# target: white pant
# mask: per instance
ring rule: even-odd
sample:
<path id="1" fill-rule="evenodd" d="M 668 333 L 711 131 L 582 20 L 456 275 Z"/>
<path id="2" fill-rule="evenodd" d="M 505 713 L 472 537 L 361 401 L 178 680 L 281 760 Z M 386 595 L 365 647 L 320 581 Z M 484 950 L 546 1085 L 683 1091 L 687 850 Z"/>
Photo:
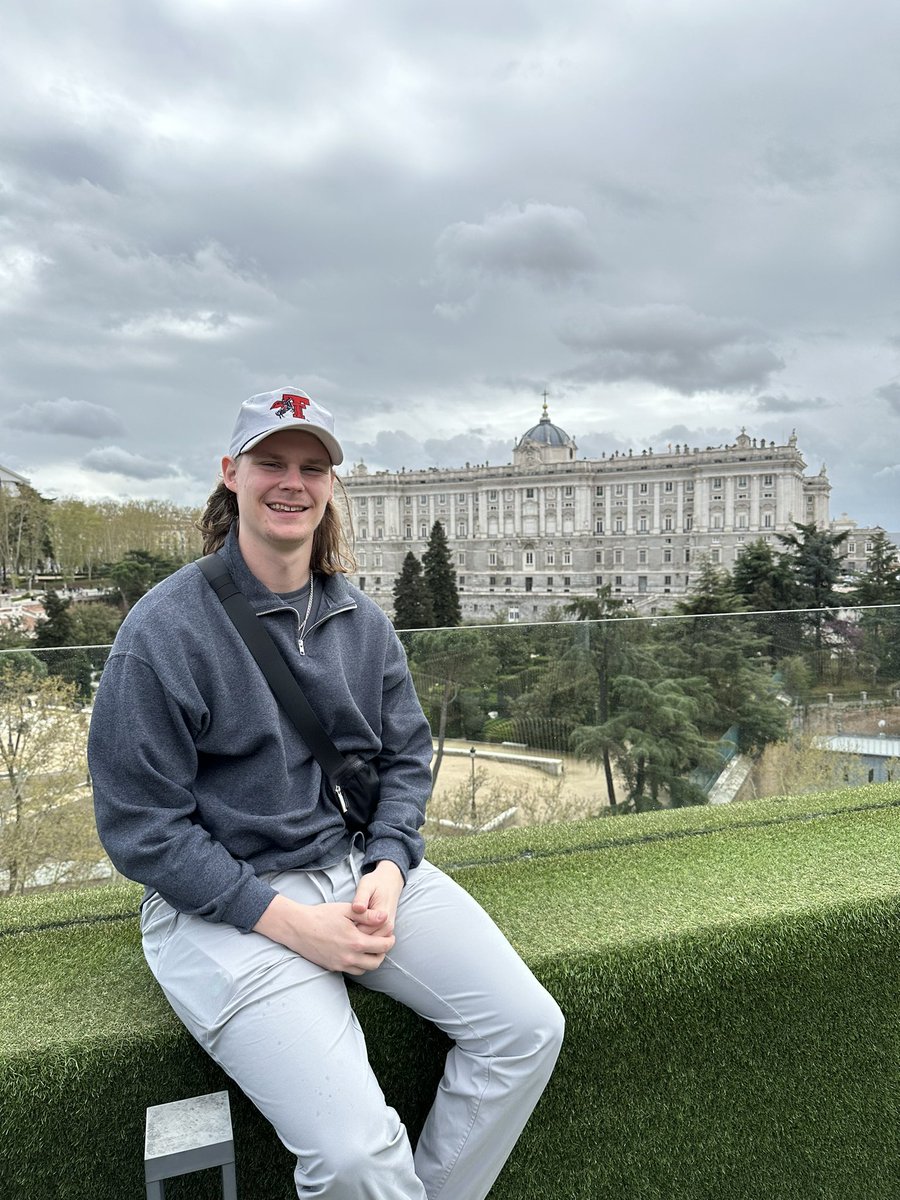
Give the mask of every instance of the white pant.
<path id="1" fill-rule="evenodd" d="M 345 980 L 261 935 L 177 913 L 157 895 L 143 907 L 142 928 L 145 955 L 153 973 L 188 1030 L 267 1117 L 296 1159 L 297 1196 L 360 1200 L 483 1200 L 504 1164 L 553 1070 L 563 1036 L 563 1015 L 487 915 L 467 893 L 431 864 L 425 862 L 410 874 L 398 905 L 395 946 L 379 968 L 356 978 L 364 986 L 394 997 L 447 1033 L 455 1043 L 414 1155 L 397 1113 L 388 1106 L 369 1065 L 363 1034 L 347 998 Z M 274 888 L 300 903 L 349 902 L 357 886 L 361 853 L 357 850 L 335 867 L 313 872 L 291 871 L 266 876 Z"/>

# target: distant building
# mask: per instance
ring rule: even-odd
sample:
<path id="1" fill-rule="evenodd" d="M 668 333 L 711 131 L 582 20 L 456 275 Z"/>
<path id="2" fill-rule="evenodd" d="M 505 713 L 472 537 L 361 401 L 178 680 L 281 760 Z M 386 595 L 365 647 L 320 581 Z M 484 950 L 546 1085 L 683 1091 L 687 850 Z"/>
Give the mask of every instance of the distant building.
<path id="1" fill-rule="evenodd" d="M 878 533 L 885 533 L 889 541 L 897 546 L 897 535 L 888 534 L 880 526 L 870 527 L 860 526 L 845 513 L 831 522 L 831 530 L 835 533 L 846 532 L 848 536 L 840 548 L 844 557 L 843 563 L 846 581 L 855 575 L 866 571 L 868 559 L 873 549 L 873 538 Z"/>
<path id="2" fill-rule="evenodd" d="M 6 489 L 18 491 L 21 486 L 29 486 L 29 481 L 25 478 L 13 471 L 0 465 L 0 489 Z"/>
<path id="3" fill-rule="evenodd" d="M 731 445 L 702 448 L 679 444 L 590 460 L 577 458 L 576 440 L 550 420 L 546 402 L 540 420 L 516 441 L 510 465 L 467 465 L 462 468 L 370 472 L 362 461 L 344 478 L 355 527 L 360 586 L 390 612 L 393 584 L 408 550 L 421 557 L 435 519 L 444 524 L 457 572 L 463 620 L 541 620 L 551 608 L 609 585 L 615 595 L 646 613 L 666 608 L 687 591 L 703 557 L 730 569 L 743 543 L 791 531 L 794 521 L 828 527 L 830 485 L 824 467 L 811 477 L 793 434 L 784 446 L 751 437 L 743 429 Z"/>
<path id="4" fill-rule="evenodd" d="M 841 781 L 855 784 L 863 782 L 876 783 L 889 782 L 900 775 L 900 738 L 880 735 L 839 735 L 819 736 L 813 740 L 816 747 L 842 756 L 846 765 L 841 770 Z"/>

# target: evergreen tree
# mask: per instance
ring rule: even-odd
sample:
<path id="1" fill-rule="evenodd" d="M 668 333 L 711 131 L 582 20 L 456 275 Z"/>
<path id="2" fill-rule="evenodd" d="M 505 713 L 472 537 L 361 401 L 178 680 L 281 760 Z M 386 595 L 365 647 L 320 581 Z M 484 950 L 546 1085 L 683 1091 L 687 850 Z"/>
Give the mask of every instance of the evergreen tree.
<path id="1" fill-rule="evenodd" d="M 871 549 L 867 552 L 866 570 L 858 576 L 854 590 L 853 597 L 855 603 L 862 606 L 895 604 L 900 603 L 900 560 L 896 546 L 888 540 L 887 534 L 879 528 L 871 539 Z"/>
<path id="2" fill-rule="evenodd" d="M 718 738 L 734 725 L 738 728 L 738 746 L 743 753 L 755 751 L 786 735 L 785 707 L 778 701 L 770 662 L 767 658 L 767 640 L 760 636 L 755 617 L 741 613 L 742 601 L 735 593 L 730 575 L 706 563 L 691 594 L 677 606 L 682 613 L 695 615 L 696 620 L 672 622 L 659 631 L 659 639 L 663 658 L 672 674 L 689 690 L 703 699 L 696 718 L 703 732 Z"/>
<path id="3" fill-rule="evenodd" d="M 685 777 L 694 768 L 711 766 L 716 760 L 715 750 L 700 732 L 697 724 L 701 703 L 684 684 L 673 679 L 652 680 L 621 675 L 613 683 L 615 715 L 602 725 L 577 729 L 573 736 L 573 748 L 578 756 L 600 764 L 608 752 L 612 754 L 624 776 L 630 803 L 636 811 L 659 808 L 664 794 L 672 805 L 702 802 L 706 796 Z"/>
<path id="4" fill-rule="evenodd" d="M 790 564 L 786 556 L 775 551 L 769 543 L 760 538 L 743 546 L 737 554 L 732 574 L 733 589 L 749 611 L 764 613 L 773 612 L 778 616 L 756 618 L 754 623 L 760 635 L 766 638 L 771 655 L 776 661 L 797 653 L 801 639 L 801 624 L 798 615 L 789 611 L 796 607 L 796 591 Z"/>
<path id="5" fill-rule="evenodd" d="M 687 597 L 676 605 L 677 612 L 688 615 L 717 614 L 738 612 L 744 609 L 744 602 L 735 592 L 732 580 L 728 572 L 717 567 L 706 557 L 703 561 L 698 575 L 692 588 Z"/>
<path id="6" fill-rule="evenodd" d="M 37 647 L 58 647 L 74 645 L 75 624 L 70 612 L 71 600 L 61 598 L 55 591 L 51 590 L 44 595 L 43 602 L 45 617 L 37 624 L 35 643 Z"/>
<path id="7" fill-rule="evenodd" d="M 833 533 L 818 528 L 815 522 L 806 524 L 795 522 L 796 534 L 777 534 L 779 541 L 787 547 L 796 590 L 797 602 L 802 609 L 810 610 L 804 622 L 812 629 L 817 661 L 817 675 L 821 679 L 824 669 L 823 644 L 823 627 L 826 622 L 832 620 L 841 601 L 835 589 L 842 572 L 842 554 L 838 551 L 850 532 Z"/>
<path id="8" fill-rule="evenodd" d="M 110 566 L 109 574 L 120 594 L 123 612 L 127 613 L 131 606 L 153 586 L 178 569 L 179 563 L 144 550 L 128 550 L 122 560 Z"/>
<path id="9" fill-rule="evenodd" d="M 900 676 L 900 608 L 890 606 L 900 605 L 900 561 L 896 547 L 889 541 L 883 529 L 873 534 L 871 550 L 867 554 L 866 570 L 858 577 L 854 591 L 854 602 L 862 606 L 881 606 L 865 608 L 860 617 L 860 624 L 863 634 L 863 651 L 874 680 L 881 678 L 895 680 Z"/>
<path id="10" fill-rule="evenodd" d="M 456 573 L 451 561 L 450 553 L 443 525 L 437 520 L 432 527 L 426 551 L 423 557 L 424 577 L 431 598 L 435 627 L 449 627 L 458 626 L 462 620 L 456 581 Z"/>
<path id="11" fill-rule="evenodd" d="M 736 594 L 741 597 L 747 609 L 753 611 L 787 610 L 793 607 L 795 596 L 794 582 L 789 564 L 784 555 L 777 553 L 768 542 L 760 538 L 741 547 L 736 556 L 732 576 L 733 587 Z"/>
<path id="12" fill-rule="evenodd" d="M 393 621 L 397 629 L 415 629 L 430 628 L 434 626 L 434 616 L 431 599 L 422 572 L 422 565 L 410 550 L 405 557 L 401 571 L 393 585 L 394 616 Z"/>

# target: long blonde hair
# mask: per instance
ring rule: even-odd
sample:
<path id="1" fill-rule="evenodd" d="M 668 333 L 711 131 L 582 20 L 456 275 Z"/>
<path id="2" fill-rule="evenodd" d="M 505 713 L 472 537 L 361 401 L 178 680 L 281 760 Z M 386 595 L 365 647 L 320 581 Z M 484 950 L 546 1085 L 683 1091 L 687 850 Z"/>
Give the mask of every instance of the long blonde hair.
<path id="1" fill-rule="evenodd" d="M 314 532 L 310 566 L 312 570 L 328 575 L 353 573 L 358 569 L 352 546 L 352 522 L 349 500 L 341 478 L 334 476 L 350 528 L 350 537 L 346 535 L 340 511 L 333 498 L 328 501 L 321 522 Z M 222 547 L 231 528 L 239 529 L 239 514 L 236 494 L 220 479 L 210 496 L 197 526 L 203 536 L 203 553 L 214 553 Z"/>

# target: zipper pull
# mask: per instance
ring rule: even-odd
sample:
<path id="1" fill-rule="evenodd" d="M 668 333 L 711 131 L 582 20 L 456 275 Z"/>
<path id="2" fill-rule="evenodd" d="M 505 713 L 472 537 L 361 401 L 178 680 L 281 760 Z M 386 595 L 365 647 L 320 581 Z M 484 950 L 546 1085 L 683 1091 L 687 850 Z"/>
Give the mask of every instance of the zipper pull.
<path id="1" fill-rule="evenodd" d="M 346 814 L 348 810 L 340 785 L 334 784 L 334 789 L 338 802 L 342 814 Z"/>
<path id="2" fill-rule="evenodd" d="M 305 651 L 303 639 L 301 636 L 298 640 L 298 648 L 301 655 L 305 656 Z"/>

